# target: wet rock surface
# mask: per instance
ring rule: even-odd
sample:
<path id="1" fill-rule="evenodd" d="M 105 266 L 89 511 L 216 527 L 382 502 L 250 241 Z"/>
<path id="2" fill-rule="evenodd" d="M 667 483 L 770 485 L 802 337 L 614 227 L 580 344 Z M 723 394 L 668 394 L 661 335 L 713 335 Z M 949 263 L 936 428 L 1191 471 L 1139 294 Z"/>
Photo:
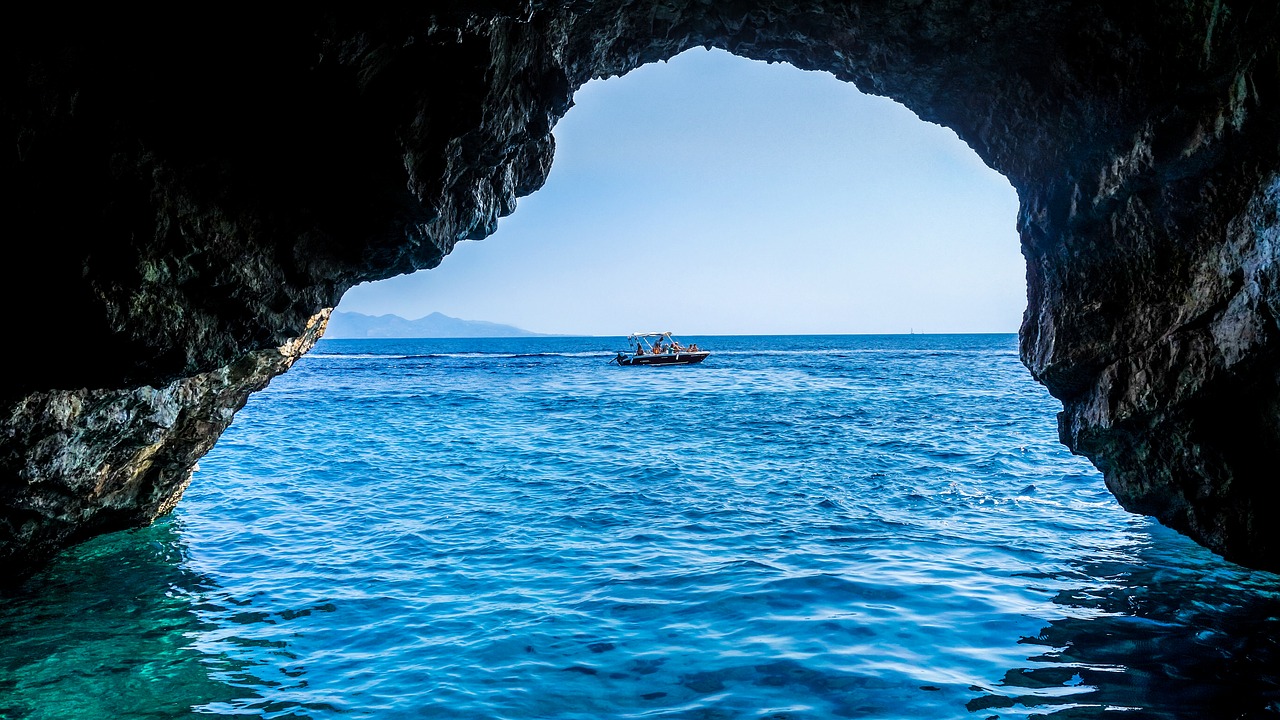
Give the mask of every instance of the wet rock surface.
<path id="1" fill-rule="evenodd" d="M 5 272 L 15 350 L 0 400 L 0 560 L 26 568 L 87 535 L 150 521 L 176 503 L 198 457 L 208 450 L 246 398 L 309 347 L 344 291 L 361 282 L 435 266 L 461 239 L 482 238 L 544 181 L 553 156 L 551 129 L 580 85 L 703 45 L 834 74 L 867 92 L 894 97 L 926 120 L 950 127 L 1017 188 L 1021 202 L 1018 224 L 1028 268 L 1028 307 L 1021 332 L 1023 362 L 1063 403 L 1061 439 L 1097 465 L 1125 507 L 1150 514 L 1239 563 L 1278 570 L 1276 524 L 1268 522 L 1268 492 L 1280 444 L 1275 265 L 1280 189 L 1280 7 L 1262 2 L 1016 3 L 902 0 L 895 2 L 533 2 L 435 3 L 423 10 L 308 12 L 285 18 L 195 14 L 137 15 L 115 9 L 63 18 L 31 10 L 5 27 L 0 121 L 11 140 L 4 162 Z"/>

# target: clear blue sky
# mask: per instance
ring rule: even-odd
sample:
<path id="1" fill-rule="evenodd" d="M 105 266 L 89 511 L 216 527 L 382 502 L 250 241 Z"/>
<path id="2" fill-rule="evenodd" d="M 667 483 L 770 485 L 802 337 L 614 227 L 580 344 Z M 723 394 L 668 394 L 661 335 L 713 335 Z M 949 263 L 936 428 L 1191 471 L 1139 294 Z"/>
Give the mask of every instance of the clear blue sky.
<path id="1" fill-rule="evenodd" d="M 986 167 L 952 131 L 922 121 L 898 103 L 863 94 L 829 75 L 738 58 L 721 51 L 694 50 L 617 78 L 593 81 L 576 93 L 574 106 L 554 130 L 558 148 L 548 181 L 483 241 L 462 242 L 439 268 L 352 288 L 338 310 L 418 318 L 435 311 L 465 319 L 506 323 L 537 332 L 584 335 L 623 335 L 635 331 L 670 330 L 680 335 L 719 334 L 1016 332 L 1025 303 L 1025 271 L 1015 228 L 1017 194 L 1003 177 Z"/>

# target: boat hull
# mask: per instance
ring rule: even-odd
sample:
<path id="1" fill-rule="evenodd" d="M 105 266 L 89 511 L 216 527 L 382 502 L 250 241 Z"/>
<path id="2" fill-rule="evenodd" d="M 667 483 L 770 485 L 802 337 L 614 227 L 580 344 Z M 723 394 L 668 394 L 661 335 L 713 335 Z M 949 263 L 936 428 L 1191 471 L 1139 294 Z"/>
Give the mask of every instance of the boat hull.
<path id="1" fill-rule="evenodd" d="M 618 354 L 616 360 L 619 365 L 628 366 L 648 366 L 685 365 L 701 363 L 711 353 L 701 351 L 695 352 L 667 353 L 643 355 L 630 355 L 622 353 Z"/>

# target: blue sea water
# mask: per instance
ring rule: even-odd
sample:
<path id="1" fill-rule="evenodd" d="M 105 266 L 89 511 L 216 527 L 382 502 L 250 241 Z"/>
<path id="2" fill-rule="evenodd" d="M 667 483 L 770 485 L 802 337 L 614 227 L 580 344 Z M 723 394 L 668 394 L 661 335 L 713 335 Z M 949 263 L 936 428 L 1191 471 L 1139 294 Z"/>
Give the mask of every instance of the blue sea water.
<path id="1" fill-rule="evenodd" d="M 152 527 L 102 537 L 75 548 L 0 604 L 0 718 L 860 718 L 1244 718 L 1280 716 L 1277 576 L 1233 566 L 1150 520 L 1121 510 L 1089 463 L 1056 442 L 1056 403 L 1020 364 L 1012 335 L 909 336 L 685 337 L 714 352 L 702 366 L 630 369 L 608 363 L 622 338 L 326 341 L 250 401 L 199 469 L 178 510 Z"/>

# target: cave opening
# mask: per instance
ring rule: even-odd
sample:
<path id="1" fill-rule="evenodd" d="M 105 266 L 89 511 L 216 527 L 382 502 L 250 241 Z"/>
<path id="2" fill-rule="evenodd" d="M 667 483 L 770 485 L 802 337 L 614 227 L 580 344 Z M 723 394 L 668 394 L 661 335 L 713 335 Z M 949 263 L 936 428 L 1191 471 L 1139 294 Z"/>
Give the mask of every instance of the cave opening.
<path id="1" fill-rule="evenodd" d="M 680 458 L 693 441 L 665 423 L 659 438 L 635 430 L 670 409 L 662 391 L 632 407 L 611 395 L 619 382 L 647 382 L 574 355 L 500 355 L 503 372 L 454 373 L 479 363 L 467 353 L 344 355 L 321 348 L 254 398 L 207 461 L 179 511 L 155 525 L 79 548 L 41 580 L 56 588 L 84 588 L 83 578 L 107 580 L 81 600 L 92 610 L 119 588 L 127 612 L 114 636 L 65 621 L 95 614 L 69 602 L 46 628 L 14 621 L 4 665 L 22 670 L 16 706 L 60 710 L 49 699 L 119 698 L 123 666 L 174 682 L 148 683 L 180 710 L 348 714 L 371 707 L 533 717 L 567 708 L 596 715 L 692 712 L 731 717 L 779 707 L 839 717 L 895 709 L 905 716 L 962 715 L 999 708 L 1057 711 L 1118 707 L 1176 714 L 1271 707 L 1275 684 L 1265 631 L 1277 605 L 1272 578 L 1231 566 L 1145 518 L 1122 512 L 1087 463 L 1052 440 L 1055 400 L 1029 381 L 1014 349 L 998 350 L 995 376 L 982 374 L 975 352 L 906 347 L 887 396 L 836 406 L 832 398 L 864 400 L 866 385 L 761 371 L 729 393 L 681 393 L 679 408 L 711 411 L 719 421 L 700 438 L 710 460 Z M 627 232 L 599 224 L 565 249 L 547 243 L 567 233 L 563 216 L 518 239 L 554 185 L 528 198 L 493 239 L 461 247 L 442 271 L 417 277 L 443 286 L 450 268 L 488 247 L 524 262 L 519 279 L 469 280 L 487 297 L 507 288 L 540 317 L 569 318 L 576 305 L 590 305 L 602 327 L 545 328 L 508 315 L 479 314 L 541 330 L 610 334 L 670 321 L 628 317 L 611 301 L 628 278 L 641 273 L 637 292 L 672 282 L 669 265 L 639 268 L 615 256 L 563 279 L 530 262 L 546 255 L 559 267 L 600 247 L 638 249 L 658 238 L 678 241 L 648 256 L 681 259 L 704 284 L 722 276 L 741 278 L 757 322 L 784 299 L 817 297 L 822 317 L 880 318 L 944 283 L 925 273 L 926 259 L 954 267 L 979 252 L 958 239 L 935 247 L 867 232 L 832 250 L 796 218 L 832 217 L 848 203 L 894 187 L 883 174 L 832 201 L 816 200 L 772 225 L 756 215 L 812 175 L 787 162 L 765 166 L 788 181 L 756 195 L 736 191 L 727 181 L 769 172 L 689 155 L 663 154 L 667 167 L 713 167 L 698 183 L 727 195 L 746 227 L 644 224 L 671 215 L 630 195 Z M 839 296 L 787 263 L 805 254 L 841 270 L 844 289 L 886 279 L 873 305 L 834 306 Z M 817 348 L 806 367 L 845 367 L 858 353 Z M 1056 197 L 1022 168 L 1031 214 Z M 668 454 L 633 465 L 627 444 L 648 438 Z M 905 249 L 901 275 L 866 260 L 883 248 Z M 929 319 L 908 318 L 883 332 L 936 331 Z M 866 157 L 827 146 L 825 160 L 840 167 Z M 710 314 L 693 332 L 732 332 L 737 328 Z M 989 263 L 967 289 L 1000 287 Z M 1073 111 L 1131 130 L 1086 102 Z M 1058 105 L 1051 92 L 1028 96 L 1007 85 L 1009 97 Z M 604 144 L 649 159 L 616 135 Z M 947 372 L 920 371 L 923 356 L 942 362 Z M 111 654 L 122 636 L 149 641 Z M 706 200 L 676 192 L 694 210 L 707 210 Z M 929 307 L 958 308 L 954 296 L 942 294 Z M 58 638 L 48 648 L 22 644 L 31 637 Z M 816 331 L 873 332 L 882 328 L 844 326 Z M 808 331 L 756 324 L 750 332 Z M 601 208 L 579 196 L 576 215 Z M 770 137 L 738 148 L 781 147 Z M 573 150 L 563 146 L 553 183 Z M 787 293 L 769 283 L 799 277 Z M 613 408 L 611 421 L 595 420 L 600 407 Z M 42 623 L 54 614 L 32 603 Z M 937 223 L 913 237 L 939 235 Z M 1047 46 L 1037 34 L 1020 45 Z"/>
<path id="2" fill-rule="evenodd" d="M 923 121 L 893 100 L 863 94 L 832 75 L 741 58 L 723 51 L 692 48 L 667 62 L 648 64 L 623 76 L 590 82 L 576 94 L 575 105 L 554 129 L 558 148 L 548 181 L 482 242 L 460 242 L 439 268 L 358 286 L 347 292 L 337 311 L 416 318 L 435 312 L 458 318 L 503 323 L 539 333 L 614 336 L 655 328 L 700 334 L 935 333 L 1016 333 L 1026 301 L 1024 264 L 1018 249 L 1016 192 L 949 129 Z"/>

